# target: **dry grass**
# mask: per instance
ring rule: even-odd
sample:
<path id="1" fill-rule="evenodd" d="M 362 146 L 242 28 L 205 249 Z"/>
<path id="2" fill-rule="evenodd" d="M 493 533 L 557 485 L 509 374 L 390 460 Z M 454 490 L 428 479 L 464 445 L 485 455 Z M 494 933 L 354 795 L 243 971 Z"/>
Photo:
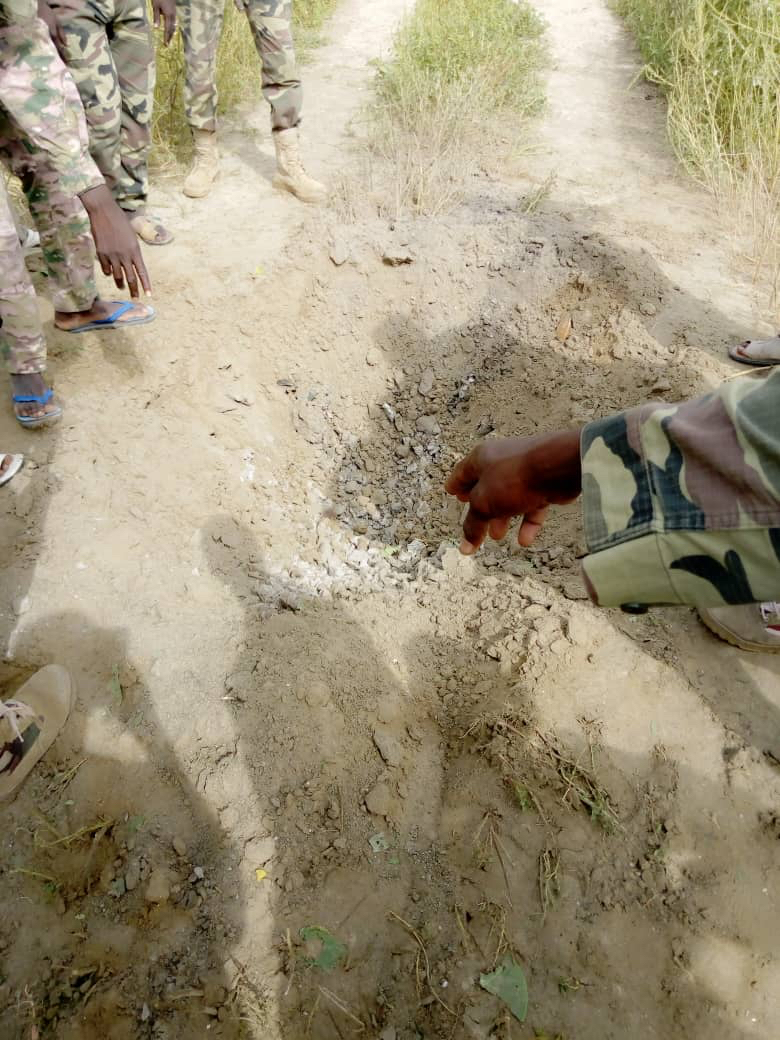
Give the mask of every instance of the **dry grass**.
<path id="1" fill-rule="evenodd" d="M 184 57 L 179 33 L 166 49 L 157 37 L 157 69 L 153 121 L 153 165 L 158 169 L 177 165 L 189 156 L 191 144 L 184 112 L 183 90 L 184 82 Z M 227 113 L 243 103 L 257 101 L 260 97 L 260 64 L 246 16 L 237 10 L 232 0 L 227 0 L 217 66 L 217 82 L 220 112 Z M 298 60 L 305 60 L 310 50 L 320 42 L 323 24 L 337 4 L 337 0 L 293 0 L 294 31 Z"/>
<path id="2" fill-rule="evenodd" d="M 538 74 L 542 58 L 542 22 L 525 0 L 419 0 L 396 34 L 392 60 L 379 67 L 376 84 L 376 100 L 371 112 L 371 140 L 374 151 L 394 166 L 394 212 L 406 210 L 432 215 L 447 208 L 459 197 L 469 176 L 487 152 L 494 151 L 501 135 L 511 131 L 519 127 L 523 118 L 539 109 L 542 98 Z"/>
<path id="3" fill-rule="evenodd" d="M 669 135 L 677 153 L 697 180 L 719 193 L 736 212 L 741 224 L 751 231 L 756 244 L 753 258 L 757 271 L 769 276 L 776 296 L 780 274 L 780 4 L 775 0 L 613 0 L 616 8 L 625 18 L 635 34 L 645 60 L 647 77 L 661 85 L 667 95 Z"/>

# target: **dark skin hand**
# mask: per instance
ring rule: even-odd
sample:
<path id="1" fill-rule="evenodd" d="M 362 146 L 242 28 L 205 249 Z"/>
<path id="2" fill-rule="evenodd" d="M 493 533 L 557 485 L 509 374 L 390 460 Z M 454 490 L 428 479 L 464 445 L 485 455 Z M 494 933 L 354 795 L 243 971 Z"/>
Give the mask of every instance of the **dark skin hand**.
<path id="1" fill-rule="evenodd" d="M 176 7 L 175 0 L 153 0 L 152 4 L 153 16 L 153 22 L 156 28 L 164 27 L 164 43 L 167 47 L 173 36 L 176 26 Z"/>
<path id="2" fill-rule="evenodd" d="M 463 524 L 464 539 L 460 547 L 462 554 L 470 555 L 477 551 L 487 535 L 498 541 L 505 536 L 514 517 L 523 517 L 518 533 L 518 544 L 530 547 L 544 523 L 550 505 L 571 503 L 581 494 L 580 435 L 578 431 L 564 431 L 525 438 L 490 439 L 483 442 L 455 466 L 445 485 L 446 492 L 470 505 Z"/>
<path id="3" fill-rule="evenodd" d="M 89 217 L 97 254 L 103 273 L 113 277 L 117 288 L 123 289 L 126 281 L 131 298 L 137 299 L 139 295 L 139 283 L 147 296 L 151 296 L 151 285 L 136 235 L 127 217 L 115 202 L 107 185 L 101 184 L 82 193 L 80 197 Z"/>

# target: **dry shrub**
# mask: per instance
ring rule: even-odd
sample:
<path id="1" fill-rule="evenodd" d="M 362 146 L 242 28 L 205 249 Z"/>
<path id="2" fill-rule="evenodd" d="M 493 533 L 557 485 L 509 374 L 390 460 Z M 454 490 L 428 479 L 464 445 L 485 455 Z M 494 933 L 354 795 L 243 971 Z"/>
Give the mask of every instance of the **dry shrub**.
<path id="1" fill-rule="evenodd" d="M 778 219 L 780 208 L 780 3 L 776 0 L 613 0 L 635 35 L 645 60 L 647 77 L 661 85 L 667 95 L 669 134 L 675 150 L 692 174 L 704 185 L 720 194 L 734 207 L 741 224 L 754 232 L 756 268 L 769 276 L 776 295 L 780 273 L 780 241 Z"/>
<path id="2" fill-rule="evenodd" d="M 420 0 L 397 32 L 392 59 L 379 67 L 376 85 L 376 100 L 371 112 L 373 150 L 392 163 L 395 171 L 395 209 L 434 214 L 447 207 L 460 195 L 468 177 L 487 152 L 497 148 L 502 136 L 506 142 L 507 125 L 518 126 L 523 118 L 539 109 L 542 97 L 538 73 L 542 58 L 542 22 L 527 3 L 510 0 Z"/>

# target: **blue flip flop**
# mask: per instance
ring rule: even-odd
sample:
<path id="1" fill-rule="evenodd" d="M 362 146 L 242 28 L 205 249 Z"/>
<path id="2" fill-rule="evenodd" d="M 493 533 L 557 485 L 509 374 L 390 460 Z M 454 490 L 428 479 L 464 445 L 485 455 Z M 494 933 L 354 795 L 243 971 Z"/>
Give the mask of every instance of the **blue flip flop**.
<path id="1" fill-rule="evenodd" d="M 62 415 L 62 410 L 58 405 L 55 410 L 42 416 L 22 416 L 15 412 L 17 421 L 26 428 L 34 428 L 48 425 L 60 419 Z M 54 392 L 49 388 L 41 395 L 13 395 L 12 399 L 13 403 L 35 403 L 44 406 L 52 399 Z"/>
<path id="2" fill-rule="evenodd" d="M 114 312 L 106 318 L 98 319 L 70 329 L 61 329 L 65 332 L 76 334 L 94 330 L 122 328 L 149 323 L 154 320 L 156 315 L 154 308 L 150 308 L 150 313 L 143 317 L 134 318 L 121 323 L 117 321 L 135 305 L 132 301 L 126 301 L 119 304 Z"/>

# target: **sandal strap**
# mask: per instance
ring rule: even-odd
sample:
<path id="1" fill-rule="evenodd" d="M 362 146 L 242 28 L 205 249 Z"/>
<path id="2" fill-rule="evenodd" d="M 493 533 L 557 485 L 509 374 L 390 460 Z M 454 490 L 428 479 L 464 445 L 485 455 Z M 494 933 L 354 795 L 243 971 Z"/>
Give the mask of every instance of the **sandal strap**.
<path id="1" fill-rule="evenodd" d="M 35 403 L 43 405 L 47 404 L 52 399 L 54 392 L 52 388 L 48 388 L 42 395 L 13 395 L 12 399 L 14 403 Z"/>

